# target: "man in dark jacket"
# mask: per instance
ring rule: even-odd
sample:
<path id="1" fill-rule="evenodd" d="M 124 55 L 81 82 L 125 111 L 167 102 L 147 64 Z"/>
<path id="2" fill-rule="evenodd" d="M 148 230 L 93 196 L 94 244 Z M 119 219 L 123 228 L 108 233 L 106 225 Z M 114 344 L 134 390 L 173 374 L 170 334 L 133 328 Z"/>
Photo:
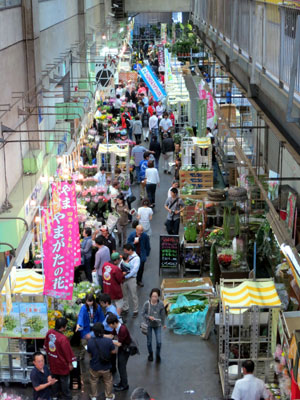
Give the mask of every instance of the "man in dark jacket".
<path id="1" fill-rule="evenodd" d="M 84 267 L 85 272 L 87 280 L 91 282 L 92 282 L 92 265 L 91 267 L 92 257 L 93 245 L 92 236 L 92 232 L 91 228 L 85 228 L 83 232 L 83 239 L 80 246 L 81 248 L 81 263 Z"/>
<path id="2" fill-rule="evenodd" d="M 114 345 L 111 339 L 103 337 L 104 333 L 104 326 L 98 322 L 94 325 L 93 329 L 95 337 L 88 339 L 87 350 L 91 355 L 90 366 L 89 374 L 90 372 L 91 396 L 91 400 L 96 400 L 99 394 L 98 391 L 98 380 L 102 377 L 104 385 L 106 399 L 114 399 L 115 397 L 112 392 L 113 384 L 113 379 L 112 374 L 110 370 L 112 366 L 111 361 L 111 355 L 116 354 L 116 350 Z"/>
<path id="3" fill-rule="evenodd" d="M 144 266 L 151 249 L 149 236 L 145 233 L 143 231 L 143 226 L 141 225 L 137 225 L 136 230 L 132 232 L 131 233 L 128 238 L 128 243 L 132 244 L 136 253 L 137 253 L 140 258 L 140 267 L 137 276 L 137 284 L 142 287 L 145 285 L 142 283 L 142 279 L 144 270 Z"/>
<path id="4" fill-rule="evenodd" d="M 171 170 L 172 166 L 170 164 L 173 160 L 173 154 L 175 150 L 174 140 L 170 136 L 169 138 L 167 133 L 164 133 L 163 136 L 162 147 L 162 151 L 164 162 L 164 173 L 166 173 L 171 174 Z"/>
<path id="5" fill-rule="evenodd" d="M 116 391 L 123 391 L 128 390 L 129 386 L 128 385 L 127 370 L 126 368 L 129 356 L 130 355 L 127 349 L 131 342 L 131 337 L 126 325 L 120 323 L 119 319 L 114 315 L 112 314 L 107 317 L 107 322 L 111 329 L 113 329 L 113 335 L 117 336 L 118 341 L 114 343 L 118 348 L 118 369 L 120 377 L 120 382 L 114 385 Z"/>
<path id="6" fill-rule="evenodd" d="M 155 163 L 155 167 L 158 171 L 159 169 L 159 160 L 161 152 L 161 148 L 160 144 L 157 139 L 157 136 L 153 135 L 149 148 L 149 150 L 154 152 Z"/>
<path id="7" fill-rule="evenodd" d="M 98 236 L 103 238 L 104 243 L 103 244 L 110 249 L 110 254 L 112 254 L 116 249 L 116 242 L 112 235 L 110 234 L 107 226 L 106 225 L 102 225 L 100 228 L 100 235 L 98 230 L 96 230 L 93 236 L 93 240 L 95 240 Z"/>

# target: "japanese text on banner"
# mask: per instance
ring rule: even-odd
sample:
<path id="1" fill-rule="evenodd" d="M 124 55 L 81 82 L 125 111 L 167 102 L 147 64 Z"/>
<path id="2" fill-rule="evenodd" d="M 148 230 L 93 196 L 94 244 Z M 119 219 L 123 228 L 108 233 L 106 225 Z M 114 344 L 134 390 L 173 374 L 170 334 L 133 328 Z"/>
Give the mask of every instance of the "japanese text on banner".
<path id="1" fill-rule="evenodd" d="M 75 185 L 74 183 L 70 184 L 66 182 L 52 183 L 53 205 L 53 213 L 52 218 L 51 231 L 43 245 L 45 279 L 44 294 L 50 296 L 67 299 L 72 299 L 74 276 L 74 266 L 80 264 L 80 250 L 78 221 Z"/>

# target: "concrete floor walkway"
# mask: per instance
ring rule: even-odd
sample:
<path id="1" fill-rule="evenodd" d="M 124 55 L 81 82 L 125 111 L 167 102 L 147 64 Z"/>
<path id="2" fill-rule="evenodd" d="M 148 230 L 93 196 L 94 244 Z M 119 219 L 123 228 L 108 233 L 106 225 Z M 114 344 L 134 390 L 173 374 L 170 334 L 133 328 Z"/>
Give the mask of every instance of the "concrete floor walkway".
<path id="1" fill-rule="evenodd" d="M 117 400 L 129 399 L 133 389 L 139 386 L 144 386 L 155 400 L 189 400 L 222 399 L 217 366 L 217 339 L 213 333 L 208 341 L 204 341 L 197 336 L 184 336 L 176 335 L 167 329 L 163 332 L 162 341 L 162 361 L 159 365 L 154 362 L 147 362 L 146 337 L 140 333 L 139 326 L 141 321 L 140 317 L 133 319 L 130 311 L 127 320 L 127 325 L 133 337 L 138 340 L 141 354 L 130 358 L 128 363 L 129 391 L 116 395 Z M 172 176 L 161 173 L 161 184 L 156 196 L 156 207 L 152 223 L 151 254 L 146 264 L 144 276 L 145 288 L 139 288 L 140 309 L 147 299 L 150 291 L 154 287 L 160 287 L 162 276 L 159 276 L 159 235 L 165 232 L 164 222 L 166 218 L 166 210 L 163 208 L 167 191 L 171 184 Z M 88 355 L 82 367 L 84 386 L 80 394 L 74 391 L 79 400 L 89 400 L 88 367 Z M 13 385 L 8 389 L 32 397 L 32 390 L 29 384 L 26 390 L 20 385 Z M 136 195 L 139 194 L 136 184 L 133 188 Z M 188 390 L 194 390 L 194 394 L 184 394 Z M 138 199 L 132 206 L 139 208 Z M 104 399 L 104 393 L 99 399 Z M 118 381 L 117 375 L 114 381 Z M 128 228 L 129 233 L 132 228 Z"/>

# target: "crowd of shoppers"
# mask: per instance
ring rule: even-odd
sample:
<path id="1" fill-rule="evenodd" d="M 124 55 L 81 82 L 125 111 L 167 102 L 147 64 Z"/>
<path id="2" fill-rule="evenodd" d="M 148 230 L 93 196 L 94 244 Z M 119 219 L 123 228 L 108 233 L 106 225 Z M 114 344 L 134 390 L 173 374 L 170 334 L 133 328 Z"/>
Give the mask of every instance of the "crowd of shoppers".
<path id="1" fill-rule="evenodd" d="M 112 182 L 108 182 L 107 168 L 103 164 L 95 177 L 98 186 L 102 187 L 110 183 L 110 207 L 118 216 L 115 231 L 102 224 L 99 229 L 84 228 L 81 246 L 81 264 L 87 280 L 98 284 L 101 288 L 101 293 L 96 296 L 90 292 L 86 295 L 80 310 L 75 331 L 80 335 L 81 343 L 79 358 L 75 357 L 69 341 L 64 334 L 68 321 L 64 318 L 57 318 L 55 328 L 47 333 L 44 345 L 47 355 L 49 366 L 45 365 L 44 356 L 38 352 L 33 356 L 34 366 L 31 377 L 34 389 L 34 399 L 54 400 L 59 399 L 67 400 L 72 399 L 70 388 L 70 375 L 80 360 L 84 362 L 86 355 L 90 356 L 89 361 L 90 399 L 96 400 L 100 394 L 99 389 L 99 381 L 103 382 L 106 400 L 116 398 L 114 393 L 128 390 L 127 364 L 135 343 L 125 323 L 129 316 L 136 318 L 140 315 L 139 321 L 143 321 L 147 326 L 146 342 L 149 362 L 154 360 L 154 348 L 156 362 L 161 361 L 162 331 L 165 327 L 165 312 L 164 305 L 160 298 L 160 290 L 156 288 L 151 290 L 149 298 L 143 305 L 139 304 L 138 290 L 144 286 L 143 275 L 151 249 L 151 239 L 152 235 L 151 222 L 154 215 L 157 191 L 160 185 L 160 157 L 164 158 L 162 168 L 165 173 L 171 174 L 173 166 L 176 161 L 174 137 L 174 115 L 167 112 L 164 101 L 155 102 L 148 93 L 148 89 L 142 82 L 137 86 L 128 81 L 127 86 L 120 84 L 116 90 L 116 98 L 113 105 L 113 115 L 120 118 L 120 123 L 127 136 L 135 141 L 131 150 L 132 163 L 141 201 L 137 210 L 131 213 L 131 204 L 128 200 L 133 194 L 125 195 L 120 188 L 122 172 L 117 166 Z M 167 211 L 167 233 L 178 234 L 180 213 L 184 206 L 178 195 L 178 182 L 174 182 L 166 195 L 165 207 Z M 131 395 L 132 400 L 152 399 L 146 390 L 138 387 Z M 135 112 L 131 109 L 123 106 L 122 99 L 125 94 L 128 102 L 135 104 Z M 133 217 L 135 221 L 132 225 L 133 230 L 128 233 L 128 227 Z M 119 378 L 114 384 L 113 375 L 117 371 Z M 155 347 L 152 343 L 153 333 L 155 337 Z M 113 134 L 110 125 L 109 134 Z M 161 74 L 162 83 L 165 77 Z"/>

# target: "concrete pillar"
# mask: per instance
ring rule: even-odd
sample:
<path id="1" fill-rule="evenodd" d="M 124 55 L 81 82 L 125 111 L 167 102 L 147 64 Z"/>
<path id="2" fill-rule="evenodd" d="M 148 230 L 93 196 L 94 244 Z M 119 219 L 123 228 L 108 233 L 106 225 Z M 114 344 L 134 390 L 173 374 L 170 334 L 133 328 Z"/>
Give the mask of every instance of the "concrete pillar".
<path id="1" fill-rule="evenodd" d="M 39 21 L 39 7 L 38 0 L 22 0 L 22 12 L 23 34 L 25 50 L 27 85 L 27 90 L 31 90 L 30 91 L 23 105 L 23 106 L 32 105 L 30 109 L 33 114 L 38 114 L 38 104 L 35 87 L 39 81 L 41 75 L 40 52 L 40 43 L 39 38 L 40 34 Z M 28 130 L 39 130 L 38 115 L 32 115 L 27 119 L 27 126 Z M 38 132 L 33 132 L 28 134 L 28 139 L 37 140 L 43 137 L 40 137 Z M 30 148 L 40 148 L 39 143 L 30 143 Z M 25 129 L 25 124 L 20 128 Z"/>
<path id="2" fill-rule="evenodd" d="M 80 58 L 80 77 L 85 78 L 87 75 L 87 66 L 85 62 L 86 60 L 87 51 L 86 40 L 86 33 L 85 12 L 85 0 L 78 0 L 78 11 L 79 33 L 79 40 L 80 44 L 79 48 Z"/>

